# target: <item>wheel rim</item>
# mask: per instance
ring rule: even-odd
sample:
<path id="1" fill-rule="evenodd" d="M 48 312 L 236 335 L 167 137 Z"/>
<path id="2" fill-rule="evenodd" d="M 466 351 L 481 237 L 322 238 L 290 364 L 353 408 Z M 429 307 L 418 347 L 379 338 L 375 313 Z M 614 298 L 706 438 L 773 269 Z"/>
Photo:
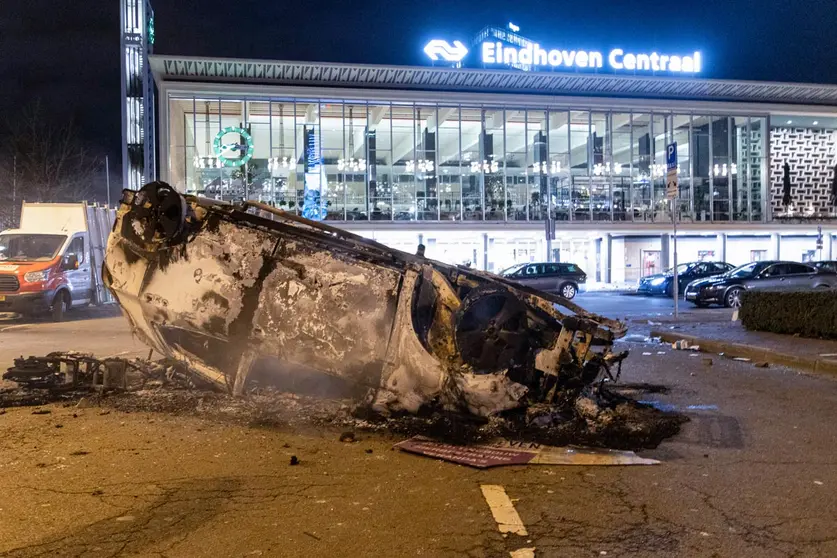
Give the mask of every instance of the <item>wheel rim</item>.
<path id="1" fill-rule="evenodd" d="M 731 307 L 736 308 L 741 307 L 741 297 L 740 290 L 736 289 L 729 293 L 729 302 Z"/>
<path id="2" fill-rule="evenodd" d="M 575 288 L 571 285 L 565 285 L 562 290 L 562 293 L 564 297 L 569 299 L 574 297 L 575 292 Z"/>

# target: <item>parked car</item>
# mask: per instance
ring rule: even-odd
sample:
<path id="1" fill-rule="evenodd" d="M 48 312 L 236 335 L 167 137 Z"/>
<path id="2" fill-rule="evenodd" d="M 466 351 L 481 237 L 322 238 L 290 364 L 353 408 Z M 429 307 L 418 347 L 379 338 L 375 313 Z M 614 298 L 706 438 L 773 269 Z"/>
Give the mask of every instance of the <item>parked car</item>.
<path id="1" fill-rule="evenodd" d="M 819 288 L 837 288 L 837 277 L 834 273 L 822 271 L 811 265 L 796 262 L 780 261 L 761 261 L 743 265 L 723 275 L 702 279 L 689 283 L 685 292 L 685 299 L 697 306 L 706 306 L 710 304 L 719 304 L 729 307 L 739 307 L 741 303 L 741 294 L 744 290 L 757 289 L 786 290 L 799 290 Z"/>
<path id="2" fill-rule="evenodd" d="M 543 291 L 558 294 L 567 299 L 572 299 L 579 290 L 579 286 L 586 282 L 586 273 L 574 263 L 528 263 L 516 265 L 501 272 L 500 275 L 518 283 Z"/>
<path id="3" fill-rule="evenodd" d="M 837 273 L 837 261 L 819 261 L 812 264 L 818 269 L 822 271 L 833 272 Z"/>
<path id="4" fill-rule="evenodd" d="M 62 321 L 68 309 L 114 301 L 101 280 L 102 258 L 115 217 L 115 211 L 85 203 L 38 203 L 22 202 L 20 228 L 6 230 L 0 233 L 0 311 L 28 315 L 50 311 L 55 321 Z"/>
<path id="5" fill-rule="evenodd" d="M 733 269 L 733 265 L 723 262 L 691 262 L 678 265 L 678 294 L 684 294 L 687 284 L 695 280 L 725 273 Z M 672 269 L 668 269 L 664 273 L 647 276 L 640 279 L 637 288 L 637 293 L 652 295 L 661 294 L 672 296 L 674 277 Z"/>

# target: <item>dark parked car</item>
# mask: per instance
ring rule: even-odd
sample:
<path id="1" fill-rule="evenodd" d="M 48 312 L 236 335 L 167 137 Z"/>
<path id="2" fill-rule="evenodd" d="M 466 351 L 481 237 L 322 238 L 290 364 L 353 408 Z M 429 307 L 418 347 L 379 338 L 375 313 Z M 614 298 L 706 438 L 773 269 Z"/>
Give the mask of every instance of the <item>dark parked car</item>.
<path id="1" fill-rule="evenodd" d="M 812 264 L 818 269 L 822 271 L 833 272 L 837 273 L 837 261 L 819 261 Z"/>
<path id="2" fill-rule="evenodd" d="M 692 262 L 678 265 L 678 294 L 684 294 L 687 284 L 695 280 L 725 273 L 733 269 L 733 265 L 723 262 Z M 672 269 L 668 269 L 664 273 L 647 276 L 639 280 L 636 293 L 653 295 L 660 294 L 672 296 L 674 276 Z"/>
<path id="3" fill-rule="evenodd" d="M 569 263 L 529 263 L 516 265 L 501 272 L 501 275 L 521 284 L 547 292 L 557 294 L 571 300 L 579 290 L 579 285 L 586 283 L 586 274 L 577 265 Z"/>
<path id="4" fill-rule="evenodd" d="M 706 306 L 710 304 L 719 304 L 729 307 L 739 307 L 741 303 L 741 294 L 744 290 L 757 289 L 786 290 L 801 290 L 819 288 L 837 288 L 837 275 L 831 272 L 822 271 L 811 265 L 796 262 L 776 261 L 761 261 L 743 265 L 723 275 L 694 281 L 687 286 L 684 299 L 698 306 Z"/>

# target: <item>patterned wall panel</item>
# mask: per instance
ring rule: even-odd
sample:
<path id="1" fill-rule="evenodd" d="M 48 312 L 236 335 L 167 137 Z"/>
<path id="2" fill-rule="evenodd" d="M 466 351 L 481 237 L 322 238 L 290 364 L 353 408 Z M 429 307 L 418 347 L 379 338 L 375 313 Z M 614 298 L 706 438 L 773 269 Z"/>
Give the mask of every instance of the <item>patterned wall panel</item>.
<path id="1" fill-rule="evenodd" d="M 792 189 L 791 198 L 795 208 L 799 211 L 811 206 L 817 214 L 831 211 L 831 186 L 834 174 L 834 167 L 837 162 L 837 132 L 804 128 L 780 128 L 771 128 L 770 203 L 775 213 L 784 212 L 782 203 L 783 193 L 782 183 L 784 162 L 789 163 Z"/>

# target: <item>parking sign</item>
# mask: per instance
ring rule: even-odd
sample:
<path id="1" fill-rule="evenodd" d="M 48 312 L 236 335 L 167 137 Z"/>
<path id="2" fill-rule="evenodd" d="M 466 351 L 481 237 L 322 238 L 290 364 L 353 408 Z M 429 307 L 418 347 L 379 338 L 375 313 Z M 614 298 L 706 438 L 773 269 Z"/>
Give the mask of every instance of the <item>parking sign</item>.
<path id="1" fill-rule="evenodd" d="M 673 142 L 667 146 L 666 155 L 667 166 L 666 183 L 666 197 L 671 200 L 677 199 L 678 187 L 677 164 L 677 143 Z"/>

